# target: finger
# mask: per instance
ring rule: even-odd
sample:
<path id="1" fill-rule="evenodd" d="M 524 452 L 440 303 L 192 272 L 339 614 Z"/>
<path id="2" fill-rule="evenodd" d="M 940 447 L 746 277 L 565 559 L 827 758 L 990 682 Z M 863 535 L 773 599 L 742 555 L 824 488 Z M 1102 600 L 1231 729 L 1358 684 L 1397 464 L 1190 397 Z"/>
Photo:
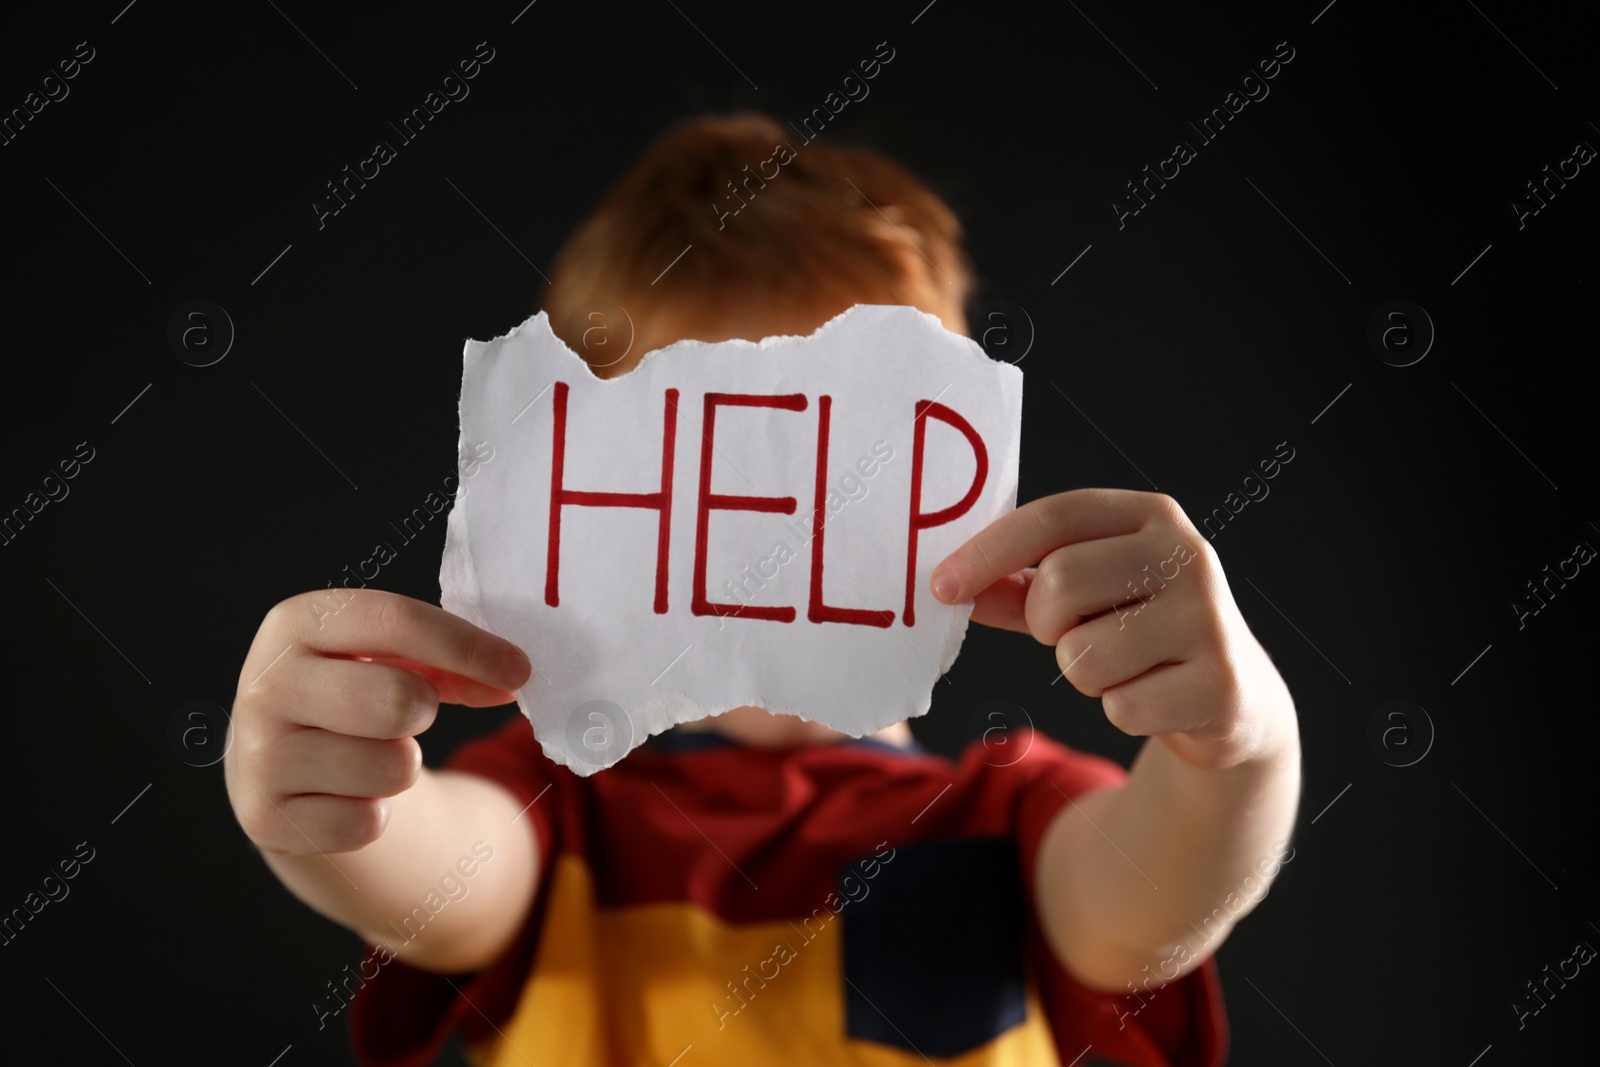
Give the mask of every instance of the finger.
<path id="1" fill-rule="evenodd" d="M 1133 736 L 1196 734 L 1196 739 L 1185 742 L 1193 748 L 1195 765 L 1203 765 L 1210 724 L 1219 721 L 1218 710 L 1226 707 L 1233 698 L 1219 676 L 1203 667 L 1206 661 L 1198 660 L 1178 665 L 1160 665 L 1106 691 L 1103 696 L 1102 707 L 1109 721 L 1120 731 Z"/>
<path id="2" fill-rule="evenodd" d="M 311 727 L 360 738 L 390 739 L 415 736 L 430 727 L 438 712 L 439 696 L 431 681 L 416 672 L 385 664 L 322 656 L 296 650 L 290 654 L 301 661 L 292 666 L 285 662 L 262 683 L 271 690 L 272 705 L 283 708 L 283 719 L 294 726 Z"/>
<path id="3" fill-rule="evenodd" d="M 515 702 L 515 694 L 502 689 L 487 686 L 477 681 L 404 658 L 377 658 L 359 657 L 366 662 L 374 662 L 402 668 L 419 673 L 432 682 L 438 693 L 439 702 L 470 707 L 493 707 Z"/>
<path id="4" fill-rule="evenodd" d="M 337 613 L 328 612 L 327 595 L 311 593 L 292 598 L 274 607 L 269 615 L 305 646 L 321 653 L 407 659 L 480 682 L 485 686 L 508 691 L 522 687 L 531 673 L 531 663 L 514 644 L 436 606 L 382 590 L 358 589 L 339 602 Z"/>
<path id="5" fill-rule="evenodd" d="M 1136 532 L 1158 511 L 1160 495 L 1126 490 L 1097 488 L 1071 491 L 1029 502 L 984 528 L 933 569 L 930 581 L 935 595 L 948 604 L 970 599 L 996 581 L 1039 562 L 1052 551 L 1064 545 Z"/>
<path id="6" fill-rule="evenodd" d="M 1069 629 L 1113 609 L 1157 597 L 1182 573 L 1177 554 L 1162 532 L 1154 529 L 1138 533 L 1065 545 L 1043 558 L 1025 598 L 1024 616 L 1029 632 L 1042 643 L 1054 646 Z"/>
<path id="7" fill-rule="evenodd" d="M 273 799 L 256 789 L 254 802 L 241 815 L 241 824 L 252 841 L 269 852 L 294 855 L 347 852 L 362 848 L 380 837 L 388 819 L 391 803 L 388 799 L 360 798 L 316 794 Z"/>
<path id="8" fill-rule="evenodd" d="M 1158 598 L 1125 613 L 1112 612 L 1069 629 L 1056 645 L 1056 660 L 1068 682 L 1087 696 L 1096 697 L 1163 664 L 1186 662 L 1199 651 L 1196 635 L 1206 630 L 1201 615 L 1206 609 L 1204 602 L 1194 599 Z"/>
<path id="9" fill-rule="evenodd" d="M 982 625 L 1024 633 L 1031 633 L 1024 614 L 1028 590 L 1036 575 L 1032 567 L 996 581 L 974 597 L 971 621 Z"/>
<path id="10" fill-rule="evenodd" d="M 415 785 L 422 766 L 421 748 L 413 738 L 380 740 L 344 735 L 313 728 L 301 728 L 282 736 L 259 758 L 258 767 L 263 782 L 271 782 L 271 791 L 280 796 L 315 794 L 374 798 L 394 796 Z"/>

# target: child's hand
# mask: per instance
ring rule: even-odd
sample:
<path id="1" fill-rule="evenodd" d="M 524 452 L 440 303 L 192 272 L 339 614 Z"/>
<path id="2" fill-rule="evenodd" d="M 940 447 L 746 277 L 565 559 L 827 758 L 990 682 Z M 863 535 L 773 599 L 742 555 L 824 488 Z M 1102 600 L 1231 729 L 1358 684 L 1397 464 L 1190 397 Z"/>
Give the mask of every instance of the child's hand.
<path id="1" fill-rule="evenodd" d="M 275 855 L 352 851 L 376 841 L 386 826 L 392 797 L 412 787 L 422 770 L 421 751 L 414 737 L 432 725 L 441 701 L 479 707 L 508 703 L 530 675 L 531 663 L 514 645 L 435 606 L 384 591 L 360 589 L 330 613 L 328 591 L 293 596 L 269 610 L 246 657 L 234 705 L 224 773 L 231 804 L 244 831 L 262 850 Z"/>
<path id="2" fill-rule="evenodd" d="M 1056 649 L 1057 662 L 1068 681 L 1084 695 L 1102 697 L 1105 714 L 1118 729 L 1133 736 L 1159 736 L 1180 759 L 1201 768 L 1229 767 L 1263 754 L 1293 733 L 1293 704 L 1284 682 L 1240 615 L 1213 549 L 1172 498 L 1161 494 L 1100 488 L 1070 491 L 1032 501 L 989 525 L 934 569 L 933 592 L 949 604 L 975 598 L 973 621 L 1030 634 Z"/>

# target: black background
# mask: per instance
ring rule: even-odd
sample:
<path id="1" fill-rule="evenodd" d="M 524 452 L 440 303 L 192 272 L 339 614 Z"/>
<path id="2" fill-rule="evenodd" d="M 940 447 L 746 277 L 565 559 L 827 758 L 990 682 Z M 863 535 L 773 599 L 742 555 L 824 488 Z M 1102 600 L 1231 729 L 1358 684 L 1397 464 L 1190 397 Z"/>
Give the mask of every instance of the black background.
<path id="1" fill-rule="evenodd" d="M 1397 6 L 1345 0 L 1221 5 L 924 3 L 783 6 L 703 2 L 439 6 L 110 3 L 11 6 L 0 21 L 0 107 L 9 110 L 82 40 L 96 57 L 0 154 L 5 246 L 6 411 L 0 509 L 9 514 L 81 440 L 96 450 L 69 488 L 1 549 L 8 701 L 0 910 L 9 911 L 85 839 L 97 856 L 3 949 L 7 1057 L 33 1049 L 68 1063 L 228 1062 L 350 1063 L 342 1025 L 318 1032 L 310 1003 L 360 950 L 357 940 L 295 902 L 264 869 L 231 817 L 218 768 L 187 767 L 167 741 L 173 711 L 192 698 L 230 705 L 246 647 L 273 602 L 332 580 L 453 469 L 462 340 L 501 335 L 535 310 L 550 258 L 569 229 L 669 121 L 747 105 L 797 119 L 886 39 L 897 57 L 823 135 L 879 146 L 927 178 L 964 218 L 986 299 L 1026 309 L 1001 324 L 1026 377 L 1021 499 L 1087 485 L 1160 488 L 1199 521 L 1285 440 L 1296 459 L 1214 539 L 1237 602 L 1296 694 L 1306 756 L 1295 860 L 1220 953 L 1238 1064 L 1559 1062 L 1596 1006 L 1600 980 L 1587 969 L 1520 1030 L 1510 1001 L 1581 939 L 1600 946 L 1592 864 L 1593 700 L 1587 691 L 1600 582 L 1588 566 L 1520 629 L 1509 601 L 1581 541 L 1600 547 L 1592 441 L 1592 270 L 1599 177 L 1591 163 L 1521 229 L 1508 201 L 1581 139 L 1599 147 L 1594 22 L 1565 9 L 1492 1 Z M 1022 636 L 976 629 L 916 734 L 934 749 L 957 752 L 984 700 L 1012 700 L 1053 736 L 1127 761 L 1137 746 L 1056 677 L 1050 652 Z M 310 202 L 483 40 L 496 58 L 420 137 L 320 231 Z M 1109 203 L 1282 40 L 1296 58 L 1122 230 Z M 221 363 L 186 366 L 166 344 L 168 316 L 192 298 L 224 306 L 238 335 Z M 1423 706 L 1437 734 L 1424 760 L 1403 769 L 1382 763 L 1366 739 L 1373 709 L 1394 698 Z M 1420 363 L 1391 367 L 1364 339 L 1373 308 L 1399 298 L 1426 308 L 1438 337 Z M 442 522 L 383 571 L 382 586 L 436 602 Z M 514 712 L 450 709 L 424 740 L 430 762 Z"/>

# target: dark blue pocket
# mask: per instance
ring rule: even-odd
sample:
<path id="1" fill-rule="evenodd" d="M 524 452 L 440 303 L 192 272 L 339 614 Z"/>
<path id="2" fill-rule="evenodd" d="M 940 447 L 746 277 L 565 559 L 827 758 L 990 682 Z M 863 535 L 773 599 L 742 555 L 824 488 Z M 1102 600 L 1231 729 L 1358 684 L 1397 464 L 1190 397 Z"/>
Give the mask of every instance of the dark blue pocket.
<path id="1" fill-rule="evenodd" d="M 955 1057 L 985 1044 L 1026 1019 L 1026 992 L 1023 950 L 1027 916 L 1014 841 L 1004 837 L 966 837 L 901 846 L 871 879 L 864 878 L 858 863 L 841 868 L 837 881 L 843 906 L 846 1034 L 928 1056 Z"/>

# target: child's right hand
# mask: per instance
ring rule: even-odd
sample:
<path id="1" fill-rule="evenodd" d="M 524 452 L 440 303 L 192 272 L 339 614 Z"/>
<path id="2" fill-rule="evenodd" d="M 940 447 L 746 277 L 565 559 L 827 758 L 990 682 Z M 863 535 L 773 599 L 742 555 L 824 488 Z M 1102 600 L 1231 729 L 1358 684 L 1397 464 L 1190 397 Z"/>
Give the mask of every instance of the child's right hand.
<path id="1" fill-rule="evenodd" d="M 363 588 L 336 596 L 329 589 L 292 597 L 277 604 L 266 614 L 244 662 L 234 703 L 225 766 L 226 785 L 233 810 L 247 836 L 267 854 L 282 855 L 354 851 L 376 841 L 385 830 L 393 797 L 413 787 L 422 772 L 421 749 L 414 738 L 433 723 L 441 701 L 482 708 L 508 703 L 531 674 L 531 663 L 515 645 L 435 606 L 388 592 Z"/>

